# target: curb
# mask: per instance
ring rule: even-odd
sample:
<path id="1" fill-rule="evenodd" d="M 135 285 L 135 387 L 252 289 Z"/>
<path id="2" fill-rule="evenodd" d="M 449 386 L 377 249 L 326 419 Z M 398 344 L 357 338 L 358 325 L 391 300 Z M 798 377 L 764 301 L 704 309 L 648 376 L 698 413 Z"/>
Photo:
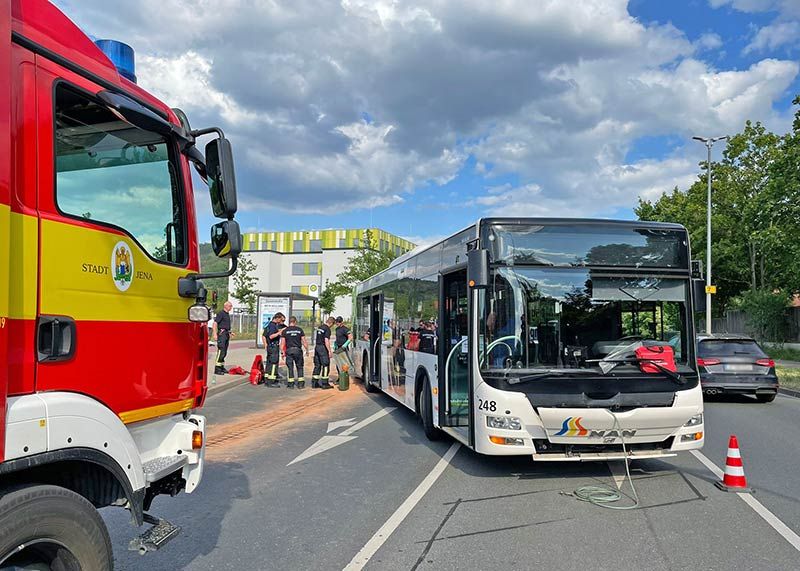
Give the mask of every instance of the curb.
<path id="1" fill-rule="evenodd" d="M 791 389 L 779 388 L 777 393 L 787 396 L 796 398 L 800 398 L 800 391 Z"/>
<path id="2" fill-rule="evenodd" d="M 249 377 L 244 376 L 237 380 L 228 381 L 222 384 L 214 385 L 209 384 L 206 396 L 206 398 L 216 395 L 236 387 L 240 386 L 244 384 L 249 384 Z"/>

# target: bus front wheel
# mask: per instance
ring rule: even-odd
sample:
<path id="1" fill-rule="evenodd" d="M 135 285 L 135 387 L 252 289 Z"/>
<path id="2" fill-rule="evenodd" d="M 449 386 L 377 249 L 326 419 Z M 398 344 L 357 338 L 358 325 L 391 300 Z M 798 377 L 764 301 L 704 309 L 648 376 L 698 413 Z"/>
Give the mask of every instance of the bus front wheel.
<path id="1" fill-rule="evenodd" d="M 440 440 L 442 434 L 440 430 L 434 426 L 433 419 L 432 394 L 429 380 L 426 375 L 424 378 L 423 390 L 421 395 L 420 412 L 424 432 L 427 438 L 432 441 Z"/>
<path id="2" fill-rule="evenodd" d="M 57 569 L 67 571 L 110 571 L 113 567 L 112 551 L 108 531 L 98 512 L 88 500 L 68 489 L 50 485 L 33 485 L 11 490 L 5 493 L 0 501 L 0 570 L 13 569 L 33 570 L 46 569 Z"/>

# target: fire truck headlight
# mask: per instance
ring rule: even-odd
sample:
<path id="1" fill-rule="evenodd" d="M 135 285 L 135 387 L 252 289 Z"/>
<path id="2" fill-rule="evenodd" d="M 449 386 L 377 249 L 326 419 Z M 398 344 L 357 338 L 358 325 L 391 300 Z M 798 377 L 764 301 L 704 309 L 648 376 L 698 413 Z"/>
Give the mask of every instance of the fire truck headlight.
<path id="1" fill-rule="evenodd" d="M 486 418 L 487 426 L 490 428 L 512 430 L 521 430 L 522 427 L 520 419 L 516 417 L 503 417 L 487 416 Z"/>
<path id="2" fill-rule="evenodd" d="M 189 307 L 188 313 L 188 317 L 189 321 L 194 322 L 207 322 L 211 319 L 211 315 L 210 311 L 208 307 L 202 304 L 196 304 Z"/>
<path id="3" fill-rule="evenodd" d="M 686 422 L 684 426 L 688 427 L 695 426 L 702 424 L 703 424 L 703 414 L 701 413 L 692 417 Z"/>

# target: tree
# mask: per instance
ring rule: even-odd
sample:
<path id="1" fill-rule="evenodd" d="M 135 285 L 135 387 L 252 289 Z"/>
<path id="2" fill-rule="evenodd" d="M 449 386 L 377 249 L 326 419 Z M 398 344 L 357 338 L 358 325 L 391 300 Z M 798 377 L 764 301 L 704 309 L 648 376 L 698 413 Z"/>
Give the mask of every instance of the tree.
<path id="1" fill-rule="evenodd" d="M 257 282 L 257 278 L 253 275 L 257 268 L 256 264 L 248 257 L 244 255 L 240 255 L 237 269 L 233 276 L 233 287 L 231 294 L 246 306 L 248 313 L 255 314 L 256 297 L 257 291 L 254 286 Z"/>
<path id="2" fill-rule="evenodd" d="M 395 257 L 392 251 L 380 251 L 378 242 L 374 239 L 371 230 L 366 230 L 364 239 L 354 255 L 348 261 L 346 269 L 337 275 L 334 282 L 326 281 L 325 287 L 319 299 L 319 304 L 322 311 L 329 314 L 334 311 L 336 298 L 350 294 L 356 285 L 388 267 L 391 262 Z"/>
<path id="3" fill-rule="evenodd" d="M 781 138 L 768 131 L 759 123 L 747 122 L 742 132 L 732 136 L 724 151 L 722 162 L 711 164 L 712 178 L 712 228 L 713 280 L 719 287 L 714 309 L 718 315 L 743 292 L 758 290 L 796 292 L 800 286 L 800 268 L 799 260 L 800 227 L 797 223 L 800 181 L 795 160 L 800 159 L 800 119 L 797 119 L 794 132 Z M 704 170 L 687 190 L 676 189 L 652 202 L 640 199 L 636 214 L 643 220 L 679 222 L 689 230 L 694 256 L 705 261 L 707 178 L 707 166 L 704 162 L 699 164 Z M 797 149 L 795 159 L 789 159 L 791 149 Z"/>

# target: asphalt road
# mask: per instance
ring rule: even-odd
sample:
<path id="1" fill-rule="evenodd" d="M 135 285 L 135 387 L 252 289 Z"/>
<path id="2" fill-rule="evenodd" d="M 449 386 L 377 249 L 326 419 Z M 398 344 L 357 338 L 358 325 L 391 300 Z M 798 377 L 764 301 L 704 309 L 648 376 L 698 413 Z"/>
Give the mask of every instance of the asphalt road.
<path id="1" fill-rule="evenodd" d="M 159 552 L 142 557 L 125 549 L 135 530 L 123 510 L 103 510 L 112 534 L 118 570 L 343 569 L 430 473 L 453 442 L 427 442 L 414 416 L 384 395 L 368 395 L 357 385 L 348 392 L 274 389 L 244 385 L 212 397 L 205 406 L 210 425 L 207 470 L 200 489 L 192 495 L 157 499 L 151 512 L 184 527 L 181 535 Z M 628 511 L 612 511 L 578 501 L 567 493 L 583 485 L 616 485 L 608 463 L 534 463 L 528 458 L 487 458 L 460 448 L 436 481 L 368 562 L 365 569 L 643 569 L 798 569 L 800 553 L 737 495 L 721 492 L 713 484 L 716 477 L 691 453 L 658 461 L 634 462 L 633 477 L 642 507 Z M 781 396 L 772 404 L 760 404 L 744 397 L 707 403 L 707 443 L 703 453 L 718 466 L 724 466 L 728 435 L 734 433 L 739 437 L 746 473 L 758 501 L 800 535 L 800 482 L 795 476 L 800 466 L 800 400 Z M 333 447 L 303 459 L 301 455 L 314 444 Z M 343 421 L 326 435 L 330 422 Z"/>

